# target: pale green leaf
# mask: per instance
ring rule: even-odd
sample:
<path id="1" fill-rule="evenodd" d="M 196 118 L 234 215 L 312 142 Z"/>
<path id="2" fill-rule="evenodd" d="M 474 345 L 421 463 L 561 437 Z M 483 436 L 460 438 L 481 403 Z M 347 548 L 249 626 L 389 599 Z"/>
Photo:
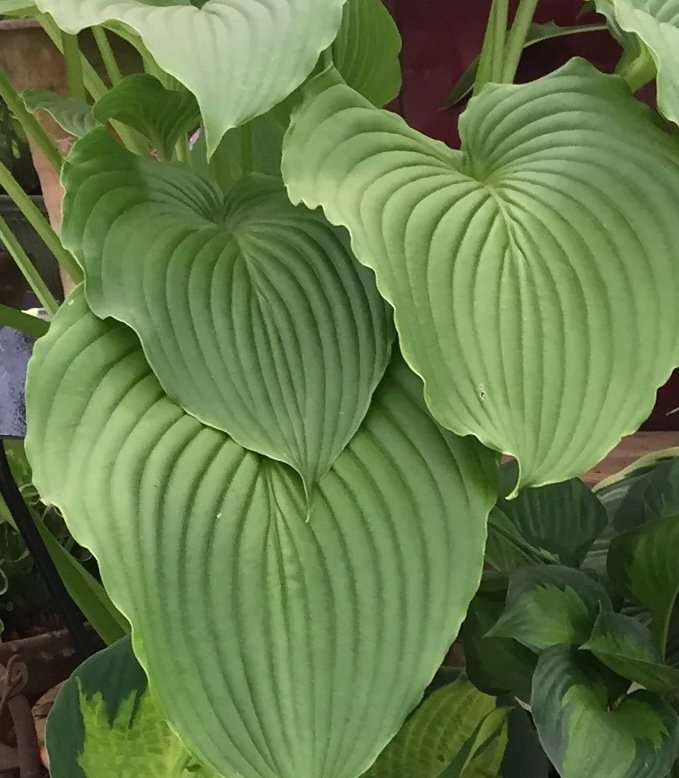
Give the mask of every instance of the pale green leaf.
<path id="1" fill-rule="evenodd" d="M 212 153 L 227 130 L 269 110 L 298 87 L 313 69 L 321 52 L 332 43 L 340 27 L 344 0 L 208 0 L 199 7 L 188 0 L 37 0 L 36 4 L 41 11 L 49 13 L 63 30 L 72 34 L 101 23 L 118 22 L 137 33 L 161 69 L 175 78 L 195 95 L 201 110 L 207 137 L 208 152 Z"/>
<path id="2" fill-rule="evenodd" d="M 79 667 L 59 693 L 48 719 L 46 742 L 50 759 L 50 775 L 54 778 L 103 778 L 108 775 L 122 778 L 221 778 L 216 774 L 197 764 L 165 722 L 148 690 L 147 680 L 132 651 L 129 639 L 125 638 L 91 657 Z"/>
<path id="3" fill-rule="evenodd" d="M 240 445 L 292 465 L 302 476 L 309 492 L 338 456 L 365 417 L 374 390 L 388 364 L 392 335 L 390 316 L 370 274 L 353 259 L 345 232 L 330 226 L 320 213 L 291 205 L 280 182 L 259 177 L 244 179 L 224 198 L 218 188 L 181 166 L 136 157 L 122 148 L 102 129 L 81 140 L 71 151 L 63 176 L 65 187 L 63 241 L 83 263 L 88 303 L 97 315 L 124 321 L 138 333 L 150 363 L 168 395 L 200 420 L 228 433 Z"/>
<path id="4" fill-rule="evenodd" d="M 540 650 L 561 644 L 581 644 L 589 637 L 600 609 L 611 610 L 612 606 L 609 598 L 604 589 L 584 573 L 558 565 L 546 565 L 520 569 L 513 573 L 510 580 L 505 611 L 488 635 L 494 637 L 512 638 L 533 649 Z"/>
<path id="5" fill-rule="evenodd" d="M 553 74 L 530 84 L 490 86 L 471 102 L 460 124 L 464 150 L 457 152 L 412 130 L 396 115 L 376 109 L 328 70 L 310 83 L 284 144 L 283 176 L 293 201 L 322 207 L 331 222 L 348 226 L 357 259 L 375 270 L 382 295 L 393 305 L 404 357 L 425 382 L 427 401 L 437 420 L 459 434 L 473 434 L 490 447 L 514 456 L 520 464 L 519 487 L 563 481 L 591 468 L 626 434 L 635 430 L 653 408 L 656 391 L 679 361 L 679 271 L 679 224 L 674 203 L 679 197 L 679 150 L 673 139 L 658 127 L 649 110 L 635 101 L 620 78 L 604 75 L 582 60 L 574 60 Z"/>
<path id="6" fill-rule="evenodd" d="M 679 670 L 665 664 L 649 630 L 636 619 L 621 614 L 603 611 L 599 616 L 589 639 L 581 648 L 589 650 L 606 666 L 618 674 L 650 690 L 665 693 L 671 691 L 679 691 Z"/>
<path id="7" fill-rule="evenodd" d="M 500 498 L 494 512 L 501 512 L 502 516 L 525 542 L 543 554 L 567 566 L 576 567 L 580 565 L 597 537 L 607 524 L 606 510 L 597 497 L 578 478 L 566 482 L 542 487 L 522 490 L 513 501 Z M 525 555 L 504 543 L 502 555 L 490 555 L 494 568 L 510 572 L 526 564 Z"/>
<path id="8" fill-rule="evenodd" d="M 366 774 L 366 778 L 437 778 L 450 773 L 446 770 L 459 758 L 460 763 L 450 775 L 477 778 L 473 771 L 463 772 L 469 766 L 480 744 L 479 739 L 484 722 L 497 711 L 495 698 L 479 692 L 466 678 L 462 677 L 453 683 L 433 692 L 405 723 L 399 732 Z M 500 725 L 504 724 L 504 712 L 500 711 L 501 719 Z"/>
<path id="9" fill-rule="evenodd" d="M 334 63 L 348 85 L 360 93 L 378 107 L 384 106 L 397 96 L 401 87 L 401 71 L 399 59 L 401 39 L 397 26 L 382 0 L 348 0 L 345 7 L 340 31 L 332 47 L 332 55 Z"/>
<path id="10" fill-rule="evenodd" d="M 134 334 L 125 325 L 93 316 L 78 289 L 58 312 L 47 335 L 38 342 L 30 367 L 27 388 L 28 428 L 27 451 L 42 498 L 60 507 L 76 539 L 96 555 L 108 593 L 133 625 L 136 650 L 161 710 L 191 749 L 220 773 L 233 771 L 249 778 L 354 778 L 370 766 L 421 697 L 458 630 L 481 575 L 486 516 L 494 500 L 495 458 L 470 438 L 457 438 L 436 427 L 423 406 L 421 385 L 397 356 L 380 384 L 361 427 L 317 487 L 309 507 L 299 479 L 289 467 L 246 451 L 218 430 L 202 425 L 167 398 L 148 366 Z"/>
<path id="11" fill-rule="evenodd" d="M 98 100 L 93 109 L 94 115 L 100 122 L 105 123 L 112 120 L 116 120 L 140 132 L 165 159 L 170 158 L 177 142 L 182 138 L 187 138 L 189 132 L 197 128 L 200 122 L 200 112 L 195 98 L 189 91 L 182 87 L 174 91 L 165 88 L 157 78 L 147 74 L 135 74 L 125 78 Z"/>
<path id="12" fill-rule="evenodd" d="M 93 113 L 91 106 L 80 99 L 61 95 L 47 90 L 35 89 L 29 89 L 21 93 L 21 97 L 28 111 L 32 113 L 43 110 L 49 114 L 59 126 L 69 134 L 77 138 L 81 137 L 99 124 Z"/>
<path id="13" fill-rule="evenodd" d="M 676 124 L 679 124 L 679 0 L 612 0 L 605 5 L 601 1 L 598 7 L 600 11 L 613 19 L 621 31 L 638 37 L 644 47 L 648 50 L 657 70 L 657 98 L 659 111 Z"/>
<path id="14" fill-rule="evenodd" d="M 679 591 L 679 514 L 651 523 L 617 536 L 611 543 L 608 561 L 608 570 L 611 580 L 631 595 L 650 611 L 652 618 L 652 630 L 659 648 L 664 656 L 671 616 Z"/>
<path id="15" fill-rule="evenodd" d="M 581 778 L 599 776 L 610 778 L 659 778 L 667 774 L 676 758 L 679 744 L 679 720 L 670 705 L 651 692 L 640 691 L 628 696 L 613 710 L 607 708 L 607 688 L 597 668 L 585 653 L 566 647 L 555 647 L 541 654 L 533 684 L 532 710 L 542 746 L 562 778 Z"/>

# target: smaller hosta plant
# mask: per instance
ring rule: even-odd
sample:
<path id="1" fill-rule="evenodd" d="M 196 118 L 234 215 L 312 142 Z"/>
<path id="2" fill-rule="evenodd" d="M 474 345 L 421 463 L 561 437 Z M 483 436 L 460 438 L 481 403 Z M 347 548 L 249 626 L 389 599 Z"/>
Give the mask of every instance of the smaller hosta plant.
<path id="1" fill-rule="evenodd" d="M 473 602 L 462 632 L 469 678 L 487 693 L 509 695 L 529 705 L 539 740 L 547 756 L 562 776 L 666 776 L 676 767 L 679 747 L 679 656 L 676 652 L 679 533 L 679 457 L 672 452 L 639 463 L 592 493 L 578 480 L 522 492 L 515 501 L 500 500 L 491 515 L 487 562 L 501 572 L 489 572 Z M 570 539 L 563 529 L 573 527 Z"/>

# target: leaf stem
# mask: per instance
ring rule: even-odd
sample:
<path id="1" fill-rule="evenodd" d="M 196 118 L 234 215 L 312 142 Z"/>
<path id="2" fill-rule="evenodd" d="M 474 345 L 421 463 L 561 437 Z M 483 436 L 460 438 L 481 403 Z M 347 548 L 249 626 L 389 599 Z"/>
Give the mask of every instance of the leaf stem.
<path id="1" fill-rule="evenodd" d="M 123 78 L 105 29 L 99 25 L 92 28 L 93 34 L 103 61 L 107 74 L 112 86 L 117 85 Z"/>
<path id="2" fill-rule="evenodd" d="M 66 273 L 77 283 L 81 280 L 83 276 L 81 268 L 71 254 L 65 249 L 56 233 L 32 200 L 24 191 L 6 166 L 0 161 L 0 186 L 9 196 L 42 240 Z"/>
<path id="3" fill-rule="evenodd" d="M 37 338 L 45 334 L 49 328 L 49 324 L 45 321 L 37 317 L 5 305 L 0 303 L 0 326 L 8 326 L 32 337 Z"/>
<path id="4" fill-rule="evenodd" d="M 479 66 L 474 85 L 474 94 L 477 94 L 488 82 L 498 82 L 502 80 L 506 32 L 507 34 L 508 10 L 508 0 L 493 0 L 487 25 L 479 61 Z"/>
<path id="5" fill-rule="evenodd" d="M 62 31 L 62 48 L 65 61 L 68 87 L 70 96 L 85 101 L 86 97 L 86 92 L 83 74 L 82 60 L 77 35 L 64 33 Z"/>
<path id="6" fill-rule="evenodd" d="M 17 266 L 42 305 L 50 315 L 54 315 L 58 309 L 59 305 L 24 250 L 15 237 L 6 221 L 0 215 L 0 239 L 15 262 Z"/>
<path id="7" fill-rule="evenodd" d="M 26 108 L 22 100 L 12 86 L 4 70 L 0 66 L 0 97 L 6 104 L 11 112 L 19 122 L 28 136 L 43 153 L 47 159 L 57 171 L 60 171 L 62 159 L 60 154 L 47 133 L 37 120 Z"/>
<path id="8" fill-rule="evenodd" d="M 510 83 L 514 81 L 521 57 L 538 4 L 538 0 L 520 0 L 516 14 L 507 38 L 504 54 L 504 65 L 501 79 L 503 83 Z"/>

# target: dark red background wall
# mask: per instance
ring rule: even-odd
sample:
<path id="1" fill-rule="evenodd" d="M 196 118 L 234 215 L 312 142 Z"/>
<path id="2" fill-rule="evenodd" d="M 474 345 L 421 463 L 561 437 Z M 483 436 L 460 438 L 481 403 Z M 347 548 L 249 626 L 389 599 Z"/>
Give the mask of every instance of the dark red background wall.
<path id="1" fill-rule="evenodd" d="M 412 126 L 425 133 L 453 145 L 458 145 L 457 118 L 464 106 L 454 110 L 442 110 L 441 106 L 453 86 L 480 49 L 491 0 L 384 0 L 397 20 L 403 39 L 402 65 L 403 69 L 403 89 L 393 108 L 402 114 Z M 524 81 L 539 77 L 562 64 L 573 56 L 584 56 L 604 71 L 612 71 L 620 55 L 620 48 L 607 32 L 596 32 L 561 38 L 539 43 L 526 50 L 517 80 Z M 679 413 L 668 416 L 669 411 L 679 406 L 679 370 L 659 393 L 655 411 L 645 429 L 679 430 Z M 582 8 L 582 0 L 540 0 L 537 22 L 554 21 L 565 26 L 586 20 L 601 21 L 601 17 L 594 15 L 578 19 L 577 15 Z M 643 96 L 650 103 L 653 99 L 652 90 L 647 90 Z"/>

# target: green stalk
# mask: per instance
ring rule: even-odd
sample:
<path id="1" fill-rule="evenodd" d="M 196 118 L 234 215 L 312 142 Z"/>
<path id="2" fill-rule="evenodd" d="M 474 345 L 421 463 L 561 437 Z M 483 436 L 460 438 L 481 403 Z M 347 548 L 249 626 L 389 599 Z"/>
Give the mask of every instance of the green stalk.
<path id="1" fill-rule="evenodd" d="M 104 28 L 96 25 L 92 30 L 108 76 L 113 87 L 121 81 L 123 77 L 116 60 L 110 43 Z"/>
<path id="2" fill-rule="evenodd" d="M 621 76 L 626 82 L 633 94 L 635 93 L 645 85 L 653 80 L 656 76 L 656 66 L 645 44 L 639 53 L 624 52 L 616 68 L 615 73 Z"/>
<path id="3" fill-rule="evenodd" d="M 24 333 L 34 338 L 40 337 L 46 333 L 49 328 L 49 324 L 45 321 L 35 316 L 23 312 L 0 303 L 0 325 L 7 326 Z"/>
<path id="4" fill-rule="evenodd" d="M 51 252 L 65 272 L 77 283 L 83 278 L 82 270 L 71 254 L 63 246 L 58 236 L 38 208 L 1 161 L 0 164 L 0 187 L 4 189 Z"/>
<path id="5" fill-rule="evenodd" d="M 42 306 L 50 315 L 54 315 L 58 309 L 59 305 L 24 250 L 15 237 L 4 218 L 0 217 L 0 239 L 3 243 L 39 300 Z"/>
<path id="6" fill-rule="evenodd" d="M 521 0 L 507 38 L 504 55 L 504 64 L 501 77 L 502 83 L 513 83 L 518 67 L 538 4 L 538 0 Z"/>
<path id="7" fill-rule="evenodd" d="M 77 35 L 62 33 L 62 47 L 65 60 L 68 88 L 70 96 L 85 101 L 86 99 L 86 92 L 83 75 L 82 58 L 79 46 Z"/>
<path id="8" fill-rule="evenodd" d="M 505 44 L 508 16 L 508 0 L 493 0 L 490 12 L 482 49 L 479 59 L 479 65 L 474 87 L 474 94 L 477 94 L 488 82 L 498 82 L 502 80 Z"/>
<path id="9" fill-rule="evenodd" d="M 27 135 L 43 153 L 56 170 L 60 172 L 62 159 L 60 154 L 47 133 L 37 120 L 26 108 L 23 102 L 10 83 L 5 71 L 0 66 L 0 97 L 6 104 L 11 112 L 20 123 Z"/>

